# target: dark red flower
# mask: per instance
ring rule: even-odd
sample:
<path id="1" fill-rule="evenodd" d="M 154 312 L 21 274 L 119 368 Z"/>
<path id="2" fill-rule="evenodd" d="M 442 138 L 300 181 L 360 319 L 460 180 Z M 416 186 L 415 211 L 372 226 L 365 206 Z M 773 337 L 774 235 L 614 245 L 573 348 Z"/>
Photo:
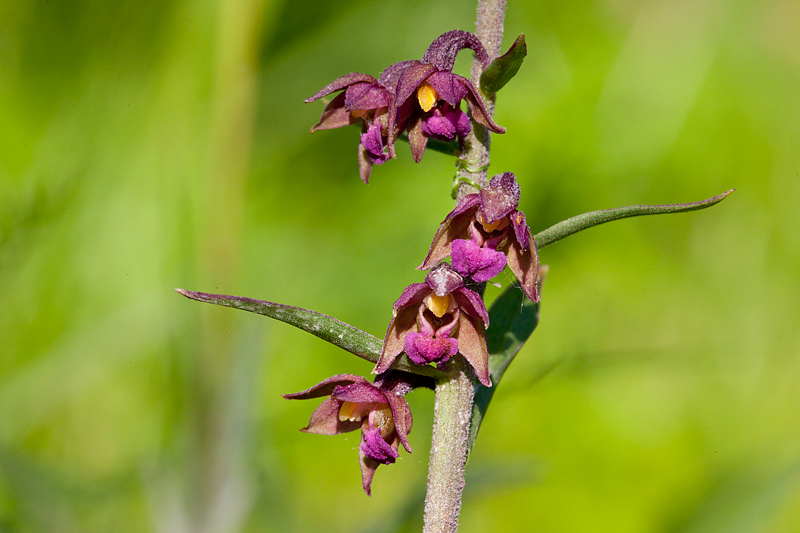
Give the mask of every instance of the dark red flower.
<path id="1" fill-rule="evenodd" d="M 361 376 L 346 374 L 333 376 L 304 391 L 282 395 L 288 399 L 309 399 L 328 396 L 312 414 L 308 425 L 300 431 L 317 434 L 332 435 L 361 429 L 361 442 L 359 448 L 359 459 L 361 467 L 363 488 L 367 494 L 371 495 L 371 484 L 377 467 L 381 464 L 392 464 L 397 459 L 400 442 L 410 454 L 412 450 L 407 437 L 412 427 L 412 416 L 404 395 L 418 385 L 405 378 L 406 374 L 390 371 L 377 377 L 373 384 Z"/>
<path id="2" fill-rule="evenodd" d="M 471 277 L 476 281 L 486 281 L 501 271 L 507 262 L 510 270 L 514 273 L 527 297 L 534 302 L 539 301 L 536 283 L 538 272 L 538 257 L 534 240 L 523 213 L 518 210 L 520 190 L 514 174 L 507 172 L 493 177 L 488 186 L 476 193 L 465 196 L 458 205 L 441 224 L 433 240 L 429 253 L 419 268 L 425 270 L 437 265 L 442 259 L 451 256 L 453 267 L 462 275 Z"/>
<path id="3" fill-rule="evenodd" d="M 480 296 L 464 286 L 462 277 L 447 263 L 440 263 L 428 273 L 424 282 L 409 285 L 394 304 L 394 316 L 388 328 L 380 358 L 373 373 L 381 373 L 388 369 L 400 353 L 405 352 L 414 363 L 421 364 L 442 364 L 459 353 L 470 363 L 482 384 L 491 386 L 488 368 L 488 353 L 485 338 L 485 330 L 489 322 L 488 313 Z"/>

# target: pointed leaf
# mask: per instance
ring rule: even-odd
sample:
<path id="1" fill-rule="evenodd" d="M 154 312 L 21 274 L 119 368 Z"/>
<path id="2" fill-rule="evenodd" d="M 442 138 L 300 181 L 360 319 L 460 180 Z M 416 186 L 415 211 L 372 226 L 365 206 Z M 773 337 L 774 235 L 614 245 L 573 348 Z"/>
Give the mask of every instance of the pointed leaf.
<path id="1" fill-rule="evenodd" d="M 516 75 L 520 68 L 527 53 L 527 49 L 523 33 L 515 41 L 507 52 L 490 63 L 481 75 L 480 82 L 480 88 L 485 94 L 490 95 L 497 92 L 503 87 Z"/>
<path id="2" fill-rule="evenodd" d="M 314 311 L 292 306 L 242 297 L 206 293 L 176 289 L 181 294 L 193 300 L 240 309 L 263 315 L 287 323 L 312 334 L 365 360 L 376 363 L 380 355 L 382 340 L 333 317 Z M 411 362 L 404 354 L 397 358 L 391 368 L 431 377 L 440 377 L 445 374 L 430 366 L 419 366 Z"/>
<path id="3" fill-rule="evenodd" d="M 699 202 L 676 204 L 648 205 L 635 205 L 584 213 L 558 223 L 536 234 L 534 240 L 538 249 L 581 231 L 600 224 L 623 218 L 638 216 L 687 212 L 707 208 L 722 201 L 736 189 L 731 189 L 719 195 Z"/>
<path id="4" fill-rule="evenodd" d="M 489 310 L 490 326 L 486 332 L 486 339 L 489 355 L 489 370 L 492 383 L 491 387 L 477 386 L 474 400 L 470 433 L 469 449 L 472 449 L 485 413 L 502 376 L 517 354 L 537 326 L 539 318 L 539 303 L 532 303 L 526 296 L 518 284 L 514 283 L 505 290 L 494 302 Z"/>

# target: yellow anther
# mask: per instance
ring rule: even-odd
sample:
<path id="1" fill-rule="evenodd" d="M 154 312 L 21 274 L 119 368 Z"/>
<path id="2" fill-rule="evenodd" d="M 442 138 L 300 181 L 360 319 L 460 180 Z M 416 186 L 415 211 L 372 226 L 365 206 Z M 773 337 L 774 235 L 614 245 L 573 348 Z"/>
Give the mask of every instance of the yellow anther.
<path id="1" fill-rule="evenodd" d="M 490 233 L 498 229 L 498 228 L 505 220 L 505 218 L 502 218 L 492 223 L 486 223 L 481 213 L 478 211 L 476 218 L 486 232 Z"/>
<path id="2" fill-rule="evenodd" d="M 419 103 L 423 111 L 428 112 L 435 106 L 438 99 L 438 95 L 435 89 L 431 85 L 424 81 L 423 84 L 418 88 L 417 95 Z"/>
<path id="3" fill-rule="evenodd" d="M 349 421 L 353 422 L 360 421 L 369 409 L 369 403 L 361 403 L 344 401 L 340 408 L 338 417 L 341 422 Z"/>
<path id="4" fill-rule="evenodd" d="M 449 294 L 443 297 L 439 297 L 434 292 L 425 299 L 425 304 L 428 308 L 437 318 L 441 318 L 450 308 L 452 302 L 453 304 L 453 298 Z"/>

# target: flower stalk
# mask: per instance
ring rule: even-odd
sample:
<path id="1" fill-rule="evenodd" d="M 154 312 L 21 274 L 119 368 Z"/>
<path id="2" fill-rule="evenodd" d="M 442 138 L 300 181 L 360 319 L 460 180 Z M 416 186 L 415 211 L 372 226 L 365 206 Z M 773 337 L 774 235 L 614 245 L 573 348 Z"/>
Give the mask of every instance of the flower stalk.
<path id="1" fill-rule="evenodd" d="M 477 380 L 465 360 L 457 357 L 446 363 L 452 377 L 437 382 L 435 393 L 435 405 L 423 533 L 448 533 L 457 531 L 463 491 L 465 484 L 465 471 L 470 439 L 470 426 Z M 469 194 L 478 192 L 476 185 L 482 188 L 488 184 L 488 171 L 491 132 L 473 120 L 471 132 L 465 137 L 461 155 L 458 159 L 455 192 L 456 203 Z M 477 9 L 476 34 L 486 50 L 491 61 L 500 55 L 504 25 L 506 0 L 479 0 Z M 472 61 L 471 80 L 473 84 L 480 89 L 480 78 L 486 65 L 476 56 Z M 494 118 L 494 95 L 482 94 L 489 120 Z"/>
<path id="2" fill-rule="evenodd" d="M 429 463 L 428 488 L 425 504 L 424 533 L 449 533 L 457 531 L 461 502 L 461 498 L 465 483 L 465 470 L 468 451 L 471 415 L 474 398 L 475 378 L 468 364 L 463 358 L 456 358 L 448 363 L 451 376 L 438 382 L 436 387 L 434 412 L 433 433 Z"/>

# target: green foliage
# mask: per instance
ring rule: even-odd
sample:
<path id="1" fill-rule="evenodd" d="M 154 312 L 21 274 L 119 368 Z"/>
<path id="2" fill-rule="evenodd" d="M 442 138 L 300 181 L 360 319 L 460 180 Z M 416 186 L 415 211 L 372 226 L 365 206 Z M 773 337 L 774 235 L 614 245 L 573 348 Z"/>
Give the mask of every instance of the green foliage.
<path id="1" fill-rule="evenodd" d="M 519 35 L 507 52 L 494 60 L 481 75 L 480 82 L 480 87 L 484 94 L 491 95 L 495 93 L 505 86 L 518 72 L 527 54 L 527 47 L 525 42 L 524 35 Z"/>
<path id="2" fill-rule="evenodd" d="M 202 525 L 235 531 L 351 531 L 355 509 L 381 524 L 416 500 L 425 478 L 432 394 L 420 390 L 409 396 L 415 418 L 412 454 L 377 475 L 371 500 L 362 495 L 353 439 L 300 434 L 314 406 L 279 398 L 341 371 L 367 375 L 373 366 L 301 331 L 246 313 L 197 304 L 174 293 L 173 286 L 249 296 L 320 310 L 382 338 L 401 289 L 423 279 L 418 266 L 441 219 L 451 210 L 452 158 L 430 151 L 417 166 L 399 144 L 398 159 L 376 168 L 368 187 L 358 180 L 355 145 L 358 129 L 308 133 L 323 107 L 301 101 L 345 71 L 376 73 L 388 63 L 421 56 L 427 43 L 447 29 L 472 29 L 475 15 L 465 2 L 399 2 L 303 3 L 325 17 L 277 19 L 299 2 L 40 2 L 0 2 L 0 526 L 0 531 L 198 531 Z M 736 188 L 737 192 L 714 209 L 673 217 L 645 217 L 604 225 L 544 249 L 540 259 L 550 265 L 541 321 L 498 388 L 471 457 L 461 531 L 751 531 L 774 533 L 798 531 L 800 367 L 800 301 L 799 132 L 800 41 L 793 2 L 511 2 L 505 35 L 525 33 L 530 58 L 498 95 L 496 119 L 509 133 L 492 137 L 492 172 L 513 171 L 523 187 L 522 208 L 534 233 L 578 213 L 624 205 L 681 202 Z M 509 458 L 517 465 L 515 483 L 481 482 L 478 474 Z M 456 68 L 466 75 L 469 53 Z"/>

